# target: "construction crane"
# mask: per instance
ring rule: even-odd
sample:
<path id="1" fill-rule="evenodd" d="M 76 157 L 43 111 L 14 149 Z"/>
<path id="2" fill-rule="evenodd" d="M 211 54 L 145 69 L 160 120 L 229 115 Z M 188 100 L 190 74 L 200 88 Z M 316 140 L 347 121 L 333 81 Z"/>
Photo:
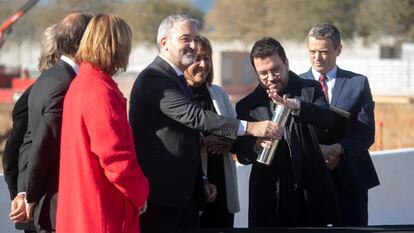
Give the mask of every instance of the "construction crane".
<path id="1" fill-rule="evenodd" d="M 1 24 L 0 29 L 0 48 L 1 48 L 5 40 L 6 35 L 11 32 L 11 28 L 13 24 L 14 24 L 29 10 L 39 1 L 37 0 L 31 0 L 27 2 L 11 16 L 5 21 Z"/>

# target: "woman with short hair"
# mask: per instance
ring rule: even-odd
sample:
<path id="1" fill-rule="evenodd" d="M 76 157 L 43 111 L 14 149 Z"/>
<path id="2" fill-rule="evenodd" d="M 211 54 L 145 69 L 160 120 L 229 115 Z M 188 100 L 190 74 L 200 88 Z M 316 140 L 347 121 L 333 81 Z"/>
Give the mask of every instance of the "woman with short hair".
<path id="1" fill-rule="evenodd" d="M 139 214 L 145 211 L 149 188 L 147 180 L 138 164 L 131 130 L 127 120 L 126 105 L 126 100 L 111 76 L 122 70 L 126 69 L 131 48 L 131 29 L 125 21 L 116 16 L 109 14 L 99 14 L 94 16 L 87 27 L 80 44 L 76 59 L 80 66 L 78 74 L 71 84 L 64 101 L 62 128 L 58 204 L 57 213 L 57 232 L 95 232 L 111 232 L 115 233 L 124 232 L 139 232 Z"/>

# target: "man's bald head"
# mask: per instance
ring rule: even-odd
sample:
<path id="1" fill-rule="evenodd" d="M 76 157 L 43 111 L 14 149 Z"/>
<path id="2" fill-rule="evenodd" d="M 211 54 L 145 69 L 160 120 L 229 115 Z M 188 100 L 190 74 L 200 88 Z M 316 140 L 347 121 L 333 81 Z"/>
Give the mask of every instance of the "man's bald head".
<path id="1" fill-rule="evenodd" d="M 68 55 L 73 57 L 76 53 L 82 37 L 85 30 L 90 20 L 94 15 L 91 13 L 82 12 L 76 11 L 78 12 L 72 12 L 67 15 L 57 26 L 56 31 L 56 40 L 58 53 L 61 54 Z"/>

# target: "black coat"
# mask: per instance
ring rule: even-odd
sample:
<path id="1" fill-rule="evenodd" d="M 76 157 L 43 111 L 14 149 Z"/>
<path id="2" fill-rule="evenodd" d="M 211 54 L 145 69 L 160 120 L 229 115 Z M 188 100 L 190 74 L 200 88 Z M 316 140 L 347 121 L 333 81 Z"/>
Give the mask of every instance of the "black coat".
<path id="1" fill-rule="evenodd" d="M 60 140 L 63 106 L 63 100 L 71 82 L 76 75 L 72 68 L 64 60 L 60 60 L 49 69 L 42 73 L 33 85 L 28 100 L 28 109 L 29 113 L 28 124 L 28 130 L 25 136 L 25 150 L 21 153 L 28 153 L 27 179 L 26 196 L 28 202 L 36 202 L 36 206 L 34 212 L 34 219 L 35 225 L 39 225 L 41 229 L 48 230 L 55 229 L 58 184 L 59 168 L 60 146 Z"/>
<path id="2" fill-rule="evenodd" d="M 10 194 L 10 198 L 13 200 L 19 191 L 26 191 L 24 190 L 19 190 L 18 185 L 18 181 L 26 178 L 19 173 L 19 155 L 20 147 L 23 143 L 23 139 L 25 134 L 27 130 L 28 118 L 28 98 L 30 90 L 30 86 L 21 96 L 15 104 L 12 111 L 12 120 L 13 124 L 7 141 L 5 146 L 3 158 L 3 163 L 4 177 L 9 189 Z"/>
<path id="3" fill-rule="evenodd" d="M 179 82 L 176 72 L 163 58 L 157 57 L 149 66 L 140 73 L 133 86 L 131 93 L 129 118 L 134 136 L 135 145 L 139 162 L 150 184 L 149 203 L 172 207 L 181 208 L 188 205 L 189 201 L 196 196 L 199 200 L 204 198 L 204 192 L 201 185 L 201 176 L 199 134 L 203 130 L 213 134 L 234 139 L 236 138 L 239 120 L 221 117 L 212 112 L 203 110 L 185 95 L 186 91 L 184 86 Z"/>
<path id="4" fill-rule="evenodd" d="M 307 194 L 306 203 L 307 208 L 298 212 L 304 213 L 304 219 L 297 225 L 322 226 L 337 221 L 338 213 L 335 193 L 333 183 L 319 147 L 314 126 L 322 129 L 330 127 L 333 121 L 333 117 L 318 82 L 310 80 L 301 80 L 294 72 L 289 72 L 289 79 L 286 93 L 301 100 L 301 106 L 299 115 L 290 115 L 286 124 L 284 138 L 280 140 L 271 166 L 264 165 L 255 161 L 258 155 L 254 148 L 256 137 L 246 136 L 240 137 L 236 142 L 235 148 L 239 161 L 245 164 L 253 164 L 250 177 L 249 200 L 249 226 L 253 227 L 264 226 L 275 226 L 279 225 L 277 218 L 291 218 L 288 216 L 295 215 L 293 210 L 299 203 L 293 203 L 288 191 L 297 185 L 305 190 Z M 259 85 L 254 91 L 237 103 L 236 110 L 239 119 L 251 121 L 271 120 L 274 105 L 267 96 L 266 90 Z"/>
<path id="5" fill-rule="evenodd" d="M 3 158 L 4 177 L 8 187 L 11 199 L 13 200 L 19 192 L 26 192 L 26 182 L 27 154 L 20 155 L 20 148 L 23 143 L 24 136 L 27 130 L 28 118 L 28 98 L 31 87 L 28 87 L 23 93 L 14 105 L 12 112 L 12 119 L 13 123 L 8 140 L 6 143 Z M 16 223 L 16 228 L 24 230 L 35 230 L 33 223 L 31 220 L 28 224 L 20 223 Z"/>

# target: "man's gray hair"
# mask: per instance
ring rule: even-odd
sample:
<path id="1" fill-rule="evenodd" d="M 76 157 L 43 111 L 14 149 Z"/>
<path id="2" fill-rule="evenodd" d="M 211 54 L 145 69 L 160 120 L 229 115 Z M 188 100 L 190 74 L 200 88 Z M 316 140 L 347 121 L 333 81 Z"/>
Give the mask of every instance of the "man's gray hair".
<path id="1" fill-rule="evenodd" d="M 335 25 L 325 23 L 321 23 L 313 27 L 310 31 L 308 35 L 308 37 L 313 37 L 317 39 L 331 39 L 332 42 L 335 49 L 341 44 L 341 38 L 339 30 L 334 26 Z"/>
<path id="2" fill-rule="evenodd" d="M 171 30 L 175 24 L 184 22 L 188 22 L 189 23 L 197 28 L 198 31 L 200 23 L 198 20 L 197 20 L 187 15 L 183 14 L 176 14 L 168 16 L 167 17 L 163 19 L 159 26 L 158 30 L 157 39 L 157 46 L 160 50 L 160 42 L 161 38 L 165 36 L 169 36 L 171 34 Z"/>

